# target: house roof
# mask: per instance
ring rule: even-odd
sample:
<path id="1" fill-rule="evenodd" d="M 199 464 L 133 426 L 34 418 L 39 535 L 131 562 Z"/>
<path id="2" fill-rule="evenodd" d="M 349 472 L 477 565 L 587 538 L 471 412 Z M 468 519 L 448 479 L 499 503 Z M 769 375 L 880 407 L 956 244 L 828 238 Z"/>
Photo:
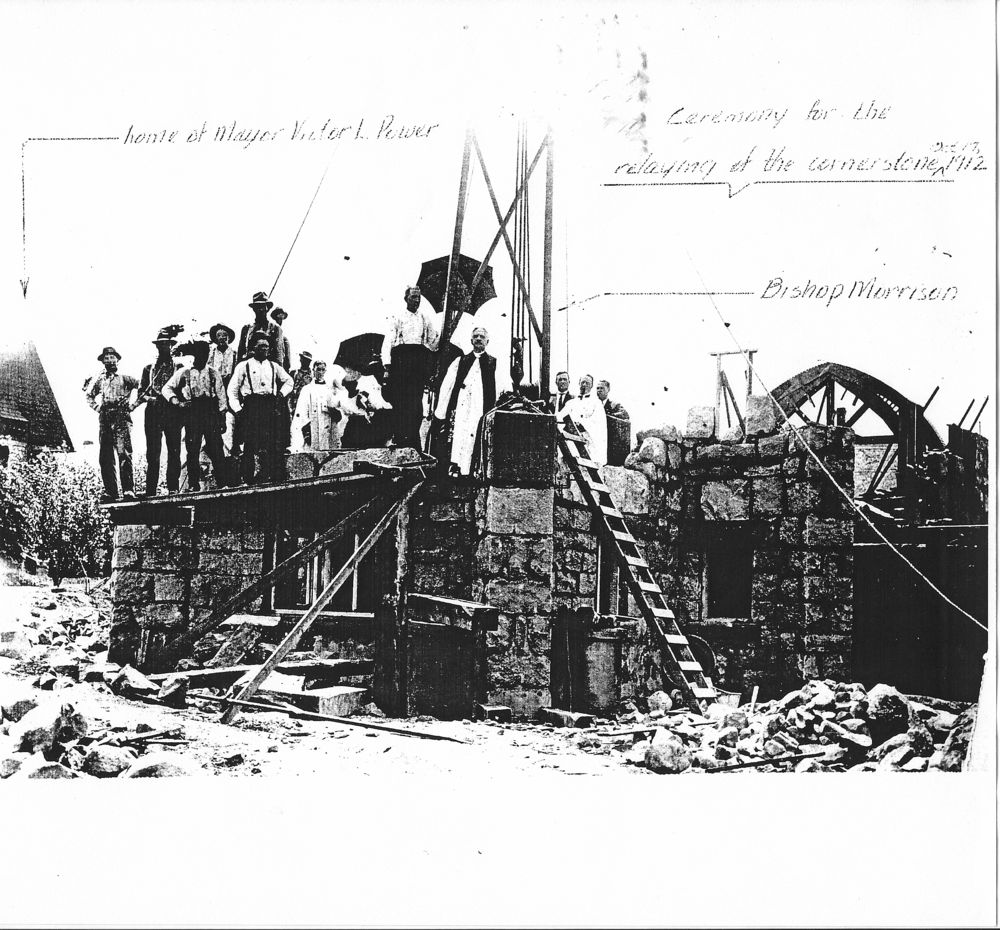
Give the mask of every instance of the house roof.
<path id="1" fill-rule="evenodd" d="M 30 445 L 51 448 L 64 448 L 73 452 L 73 446 L 60 410 L 36 349 L 31 340 L 13 345 L 0 345 L 0 421 L 18 425 L 25 434 L 23 438 Z"/>

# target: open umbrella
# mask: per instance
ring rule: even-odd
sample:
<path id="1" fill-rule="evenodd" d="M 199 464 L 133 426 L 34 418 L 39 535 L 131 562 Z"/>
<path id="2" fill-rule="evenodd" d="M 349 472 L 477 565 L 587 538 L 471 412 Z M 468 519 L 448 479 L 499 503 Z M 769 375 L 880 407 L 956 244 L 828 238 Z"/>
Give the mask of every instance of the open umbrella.
<path id="1" fill-rule="evenodd" d="M 481 263 L 476 259 L 460 254 L 452 274 L 449 301 L 453 307 L 467 313 L 474 314 L 487 301 L 496 297 L 496 292 L 493 284 L 491 267 L 487 266 L 475 289 L 475 293 L 469 293 L 472 283 Z M 417 284 L 422 294 L 437 312 L 442 312 L 444 308 L 444 296 L 450 255 L 423 262 Z"/>
<path id="2" fill-rule="evenodd" d="M 348 369 L 364 373 L 373 359 L 381 357 L 382 346 L 385 338 L 383 334 L 370 332 L 357 335 L 344 340 L 340 344 L 334 363 Z"/>

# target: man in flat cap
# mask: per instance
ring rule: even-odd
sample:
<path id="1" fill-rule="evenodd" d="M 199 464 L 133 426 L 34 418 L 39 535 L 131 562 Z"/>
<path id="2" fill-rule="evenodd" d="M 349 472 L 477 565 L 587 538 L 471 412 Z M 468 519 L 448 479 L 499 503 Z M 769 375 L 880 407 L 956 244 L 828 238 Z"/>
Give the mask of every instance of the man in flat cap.
<path id="1" fill-rule="evenodd" d="M 166 483 L 168 493 L 178 492 L 181 467 L 181 418 L 162 395 L 162 389 L 174 374 L 174 361 L 171 351 L 177 342 L 169 328 L 162 328 L 153 342 L 157 349 L 157 359 L 144 367 L 141 376 L 137 404 L 145 403 L 144 422 L 147 467 L 145 490 L 146 496 L 155 496 L 158 490 L 162 446 L 165 440 L 167 450 Z"/>
<path id="2" fill-rule="evenodd" d="M 139 383 L 133 376 L 118 373 L 118 366 L 121 356 L 114 347 L 107 346 L 98 354 L 98 360 L 104 364 L 105 370 L 93 380 L 86 394 L 88 403 L 99 414 L 99 463 L 105 491 L 100 502 L 108 503 L 119 499 L 116 466 L 120 477 L 122 497 L 126 499 L 134 498 L 130 412 L 138 405 L 130 400 L 133 393 L 138 391 Z"/>
<path id="3" fill-rule="evenodd" d="M 271 343 L 269 335 L 265 330 L 254 334 L 249 341 L 253 356 L 237 364 L 228 389 L 229 406 L 240 420 L 240 432 L 244 445 L 241 466 L 243 480 L 247 483 L 268 482 L 282 477 L 279 473 L 280 458 L 289 441 L 287 396 L 292 392 L 292 379 L 280 365 L 268 358 Z"/>

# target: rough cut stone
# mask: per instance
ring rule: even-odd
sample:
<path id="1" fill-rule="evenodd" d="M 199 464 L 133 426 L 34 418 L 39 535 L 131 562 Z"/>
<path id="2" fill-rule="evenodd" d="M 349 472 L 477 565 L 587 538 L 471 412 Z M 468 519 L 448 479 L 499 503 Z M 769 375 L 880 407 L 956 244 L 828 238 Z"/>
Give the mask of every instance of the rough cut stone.
<path id="1" fill-rule="evenodd" d="M 162 703 L 168 706 L 178 708 L 182 708 L 186 706 L 186 700 L 188 684 L 188 680 L 181 677 L 172 677 L 167 679 L 163 682 L 157 695 L 157 699 Z"/>
<path id="2" fill-rule="evenodd" d="M 649 746 L 645 750 L 644 763 L 651 771 L 661 774 L 671 774 L 680 773 L 690 768 L 692 764 L 692 755 L 679 740 L 670 736 L 659 737 L 658 735 L 667 731 L 658 730 Z"/>
<path id="3" fill-rule="evenodd" d="M 691 439 L 712 439 L 715 434 L 715 408 L 708 406 L 696 406 L 689 408 L 684 437 Z"/>
<path id="4" fill-rule="evenodd" d="M 185 600 L 187 592 L 185 579 L 182 575 L 166 574 L 159 574 L 154 577 L 154 597 L 156 601 L 165 602 L 181 602 Z"/>
<path id="5" fill-rule="evenodd" d="M 547 489 L 501 488 L 494 487 L 489 489 L 486 512 L 486 530 L 491 533 L 523 535 L 544 535 L 551 534 L 553 530 L 553 515 L 554 495 L 552 491 Z"/>
<path id="6" fill-rule="evenodd" d="M 910 710 L 908 700 L 893 687 L 879 683 L 868 692 L 866 701 L 870 731 L 876 746 L 895 735 L 905 733 L 909 727 Z"/>
<path id="7" fill-rule="evenodd" d="M 26 681 L 11 678 L 3 681 L 0 685 L 0 705 L 4 721 L 17 722 L 26 714 L 38 706 L 40 701 L 37 691 Z"/>
<path id="8" fill-rule="evenodd" d="M 776 413 L 774 404 L 768 395 L 752 395 L 747 398 L 746 409 L 746 432 L 748 437 L 755 437 L 764 436 L 775 432 L 778 426 Z"/>
<path id="9" fill-rule="evenodd" d="M 636 461 L 641 462 L 650 462 L 658 466 L 665 466 L 667 461 L 667 452 L 666 445 L 661 439 L 654 437 L 649 437 L 644 439 L 639 448 Z"/>
<path id="10" fill-rule="evenodd" d="M 137 758 L 135 753 L 127 748 L 107 745 L 93 746 L 86 754 L 81 767 L 85 773 L 99 777 L 115 777 L 130 767 Z"/>
<path id="11" fill-rule="evenodd" d="M 676 443 L 680 442 L 681 436 L 679 431 L 673 425 L 662 425 L 651 429 L 641 430 L 636 434 L 636 439 L 640 446 L 648 438 L 656 438 L 661 440 L 666 443 Z"/>
<path id="12" fill-rule="evenodd" d="M 649 478 L 642 473 L 620 467 L 608 466 L 602 469 L 603 481 L 610 491 L 612 499 L 622 512 L 628 514 L 644 514 L 650 512 L 651 484 Z"/>
<path id="13" fill-rule="evenodd" d="M 113 692 L 127 697 L 152 695 L 159 692 L 160 687 L 130 665 L 126 665 L 112 680 L 109 685 Z"/>
<path id="14" fill-rule="evenodd" d="M 667 444 L 666 448 L 667 452 L 667 464 L 669 469 L 675 472 L 680 468 L 682 461 L 682 451 L 680 445 L 672 442 Z"/>
<path id="15" fill-rule="evenodd" d="M 48 699 L 44 703 L 25 714 L 23 718 L 9 727 L 9 734 L 14 744 L 23 752 L 49 752 L 57 742 L 62 743 L 85 736 L 88 730 L 88 721 L 83 715 L 78 713 L 71 704 L 62 704 L 58 699 Z"/>
<path id="16" fill-rule="evenodd" d="M 723 443 L 739 443 L 743 441 L 744 435 L 742 428 L 737 423 L 722 430 L 719 436 L 719 441 Z"/>
<path id="17" fill-rule="evenodd" d="M 671 710 L 673 706 L 671 698 L 663 690 L 652 692 L 647 699 L 649 710 L 651 712 L 659 711 L 664 712 Z"/>
<path id="18" fill-rule="evenodd" d="M 537 715 L 539 720 L 557 727 L 586 728 L 592 727 L 594 723 L 594 718 L 591 714 L 578 713 L 551 708 L 540 708 Z"/>
<path id="19" fill-rule="evenodd" d="M 973 705 L 959 716 L 945 743 L 940 757 L 936 762 L 935 768 L 944 771 L 956 772 L 961 771 L 968 753 L 969 743 L 976 722 L 977 708 Z"/>
<path id="20" fill-rule="evenodd" d="M 746 520 L 749 515 L 749 505 L 746 481 L 734 480 L 732 481 L 709 481 L 703 486 L 701 499 L 702 509 L 707 519 L 722 520 Z"/>
<path id="21" fill-rule="evenodd" d="M 195 775 L 201 774 L 200 769 L 196 768 L 190 763 L 173 753 L 162 751 L 149 753 L 135 762 L 121 774 L 121 778 L 153 778 Z"/>
<path id="22" fill-rule="evenodd" d="M 316 477 L 319 471 L 319 460 L 311 453 L 293 453 L 287 457 L 287 467 L 289 480 L 307 479 Z"/>
<path id="23" fill-rule="evenodd" d="M 755 515 L 762 516 L 770 516 L 781 515 L 783 508 L 783 482 L 781 478 L 761 478 L 753 481 L 753 503 Z"/>
<path id="24" fill-rule="evenodd" d="M 32 758 L 30 754 L 21 752 L 4 752 L 0 754 L 0 779 L 8 778 L 18 771 L 24 762 Z"/>
<path id="25" fill-rule="evenodd" d="M 847 546 L 853 544 L 853 524 L 850 520 L 826 519 L 808 515 L 805 520 L 804 543 L 808 547 Z"/>
<path id="26" fill-rule="evenodd" d="M 77 773 L 71 769 L 56 762 L 48 761 L 39 755 L 28 758 L 18 769 L 14 774 L 12 778 L 43 779 L 68 779 L 78 777 Z"/>

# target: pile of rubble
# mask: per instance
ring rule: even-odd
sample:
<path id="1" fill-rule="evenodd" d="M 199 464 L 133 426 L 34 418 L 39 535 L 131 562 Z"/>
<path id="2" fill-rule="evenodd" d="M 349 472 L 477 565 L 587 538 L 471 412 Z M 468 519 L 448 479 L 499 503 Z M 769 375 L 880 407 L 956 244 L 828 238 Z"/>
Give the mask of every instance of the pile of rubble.
<path id="1" fill-rule="evenodd" d="M 651 694 L 645 714 L 635 707 L 615 720 L 615 727 L 594 728 L 577 737 L 581 750 L 622 754 L 623 761 L 659 773 L 746 771 L 845 772 L 892 772 L 961 771 L 976 715 L 976 706 L 921 696 L 907 696 L 883 683 L 866 690 L 863 685 L 816 680 L 774 701 L 736 707 L 713 704 L 701 715 L 685 710 L 673 710 L 681 695 Z M 577 713 L 562 721 L 563 725 L 591 727 L 594 719 Z"/>
<path id="2" fill-rule="evenodd" d="M 78 705 L 64 699 L 69 696 L 78 697 L 70 690 L 61 695 L 44 694 L 24 680 L 6 679 L 0 685 L 0 778 L 36 778 L 117 777 L 134 778 L 194 774 L 199 771 L 169 749 L 188 743 L 179 727 L 157 731 L 151 726 L 140 724 L 133 730 L 123 726 L 111 726 L 80 710 Z"/>

